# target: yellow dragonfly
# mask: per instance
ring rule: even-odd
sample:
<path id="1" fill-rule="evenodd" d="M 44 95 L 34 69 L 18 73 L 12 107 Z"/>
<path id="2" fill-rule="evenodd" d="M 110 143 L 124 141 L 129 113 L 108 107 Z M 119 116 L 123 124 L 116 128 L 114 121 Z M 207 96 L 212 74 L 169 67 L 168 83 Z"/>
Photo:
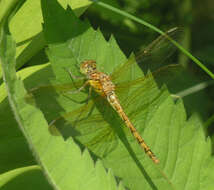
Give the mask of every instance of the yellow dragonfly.
<path id="1" fill-rule="evenodd" d="M 121 76 L 123 77 L 136 66 L 134 58 L 131 58 L 123 65 L 118 68 L 110 75 L 108 75 L 104 72 L 100 72 L 97 68 L 97 64 L 95 60 L 84 60 L 80 65 L 80 72 L 84 75 L 87 80 L 82 84 L 82 78 L 73 84 L 71 85 L 62 85 L 46 86 L 36 87 L 30 91 L 34 94 L 42 94 L 41 90 L 52 89 L 65 95 L 70 95 L 66 98 L 74 97 L 88 86 L 88 97 L 87 97 L 84 105 L 70 112 L 64 113 L 49 120 L 50 130 L 52 134 L 57 128 L 63 136 L 70 135 L 74 137 L 82 144 L 88 147 L 92 151 L 104 155 L 110 151 L 112 151 L 117 143 L 117 128 L 127 126 L 130 131 L 125 132 L 132 134 L 139 144 L 144 150 L 147 155 L 151 158 L 154 163 L 159 163 L 159 160 L 152 151 L 141 136 L 132 122 L 132 118 L 140 113 L 144 106 L 148 106 L 143 103 L 138 103 L 143 101 L 140 95 L 146 92 L 152 93 L 152 91 L 156 89 L 156 85 L 153 80 L 153 77 L 159 80 L 166 75 L 173 74 L 179 71 L 178 65 L 167 65 L 154 72 L 153 75 L 151 73 L 146 76 L 142 76 L 132 80 L 121 80 Z M 137 58 L 137 60 L 146 63 L 163 60 L 163 56 L 169 56 L 173 50 L 167 46 L 171 43 L 164 36 L 160 36 L 141 52 Z M 175 28 L 167 32 L 167 35 L 173 36 L 177 32 Z M 72 72 L 70 71 L 67 73 L 71 76 L 72 80 L 76 80 L 78 77 L 73 76 Z M 150 95 L 151 103 L 156 99 Z M 75 101 L 74 98 L 68 101 Z M 92 93 L 92 87 L 94 91 Z"/>

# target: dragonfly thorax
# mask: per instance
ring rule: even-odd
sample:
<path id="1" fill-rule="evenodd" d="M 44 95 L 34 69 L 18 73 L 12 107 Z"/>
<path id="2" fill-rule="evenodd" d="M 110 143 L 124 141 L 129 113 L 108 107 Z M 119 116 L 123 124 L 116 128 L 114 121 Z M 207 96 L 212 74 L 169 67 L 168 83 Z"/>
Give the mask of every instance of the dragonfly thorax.
<path id="1" fill-rule="evenodd" d="M 85 75 L 89 76 L 93 73 L 97 71 L 96 68 L 96 61 L 94 60 L 86 60 L 82 62 L 80 66 L 80 72 Z"/>

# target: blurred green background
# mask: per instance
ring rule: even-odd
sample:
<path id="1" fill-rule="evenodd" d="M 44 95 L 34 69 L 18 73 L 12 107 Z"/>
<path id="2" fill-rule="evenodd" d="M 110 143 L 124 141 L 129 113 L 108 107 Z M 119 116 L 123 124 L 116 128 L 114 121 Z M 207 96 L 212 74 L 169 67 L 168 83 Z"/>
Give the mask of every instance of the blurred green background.
<path id="1" fill-rule="evenodd" d="M 156 26 L 164 31 L 174 27 L 179 27 L 182 31 L 182 37 L 179 41 L 183 46 L 203 63 L 207 67 L 214 73 L 214 0 L 206 0 L 202 1 L 198 0 L 167 0 L 163 1 L 153 0 L 101 0 L 104 2 L 132 14 Z M 211 79 L 205 72 L 194 63 L 179 52 L 178 50 L 172 59 L 175 62 L 182 64 L 185 70 L 181 75 L 169 83 L 170 93 L 177 94 L 202 82 L 209 87 L 199 87 L 199 89 L 194 92 L 188 93 L 183 98 L 188 117 L 195 113 L 199 115 L 208 128 L 209 134 L 213 134 L 213 129 L 214 97 L 213 83 L 208 83 Z M 122 16 L 118 15 L 95 4 L 94 4 L 82 15 L 81 19 L 88 19 L 94 28 L 100 28 L 107 40 L 113 33 L 121 49 L 126 53 L 127 57 L 132 51 L 137 52 L 148 44 L 158 36 L 157 33 Z"/>

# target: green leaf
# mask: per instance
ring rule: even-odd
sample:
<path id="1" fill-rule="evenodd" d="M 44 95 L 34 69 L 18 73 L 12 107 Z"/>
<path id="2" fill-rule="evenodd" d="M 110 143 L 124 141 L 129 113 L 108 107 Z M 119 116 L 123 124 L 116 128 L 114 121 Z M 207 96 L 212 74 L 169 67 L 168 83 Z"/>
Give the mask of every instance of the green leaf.
<path id="1" fill-rule="evenodd" d="M 19 129 L 16 121 L 9 105 L 7 94 L 4 82 L 0 87 L 0 117 L 5 119 L 1 119 L 0 126 L 1 130 L 0 131 L 0 147 L 1 151 L 0 162 L 1 162 L 0 169 L 0 173 L 11 170 L 12 169 L 30 165 L 35 163 L 31 153 L 30 152 L 25 140 L 20 130 Z M 25 85 L 27 86 L 31 85 L 35 85 L 39 83 L 39 76 L 34 74 L 42 69 L 44 73 L 40 72 L 40 76 L 43 75 L 50 78 L 50 69 L 45 69 L 50 65 L 48 64 L 45 65 L 41 65 L 27 68 L 20 70 L 17 74 L 20 79 L 25 80 Z M 29 78 L 30 75 L 30 80 Z"/>
<path id="2" fill-rule="evenodd" d="M 12 8 L 13 10 L 13 8 L 17 3 L 19 1 L 15 0 L 9 1 L 2 0 L 1 2 L 0 0 L 0 21 L 2 21 L 5 16 L 6 18 L 11 11 Z"/>
<path id="3" fill-rule="evenodd" d="M 25 2 L 25 3 L 19 10 L 13 18 L 10 24 L 10 28 L 11 32 L 15 39 L 17 44 L 16 51 L 16 55 L 17 59 L 16 68 L 18 69 L 37 53 L 42 49 L 44 48 L 45 44 L 45 43 L 42 32 L 42 17 L 40 1 L 29 0 Z M 90 6 L 91 2 L 87 0 L 73 1 L 60 0 L 59 2 L 65 9 L 68 5 L 70 6 L 75 10 L 75 14 L 79 16 L 86 10 L 88 6 Z M 7 10 L 6 8 L 10 6 L 11 3 L 8 3 L 2 0 L 1 5 L 2 3 L 1 9 L 3 9 Z M 0 69 L 0 79 L 2 78 L 2 74 Z M 2 15 L 5 11 L 3 10 L 1 11 Z M 13 1 L 16 2 L 15 0 Z"/>
<path id="4" fill-rule="evenodd" d="M 115 179 L 110 171 L 107 173 L 100 161 L 97 161 L 95 165 L 87 150 L 81 152 L 78 146 L 73 141 L 70 137 L 66 142 L 61 136 L 56 138 L 49 133 L 48 126 L 43 114 L 35 107 L 26 103 L 26 91 L 22 81 L 17 78 L 15 70 L 15 43 L 7 29 L 7 22 L 3 22 L 4 24 L 0 32 L 0 61 L 2 68 L 4 80 L 8 95 L 11 108 L 21 131 L 24 135 L 30 148 L 41 167 L 46 177 L 53 188 L 58 189 L 112 189 L 117 189 L 117 185 Z M 6 184 L 2 183 L 3 187 L 6 189 L 11 183 Z M 16 175 L 21 174 L 22 170 L 15 171 Z M 11 174 L 12 179 L 12 170 L 10 174 L 4 174 L 5 177 Z M 123 189 L 120 184 L 119 189 Z M 28 176 L 27 174 L 25 179 L 26 181 Z M 36 176 L 33 180 L 37 180 Z M 44 184 L 44 187 L 48 184 Z"/>
<path id="5" fill-rule="evenodd" d="M 126 94 L 118 94 L 122 105 L 139 132 L 160 160 L 160 165 L 156 166 L 152 162 L 142 151 L 142 150 L 133 138 L 128 136 L 125 138 L 122 131 L 117 128 L 124 127 L 117 115 L 101 100 L 93 97 L 91 101 L 83 107 L 74 101 L 80 101 L 87 97 L 87 90 L 77 95 L 66 94 L 66 98 L 62 92 L 70 87 L 71 91 L 75 89 L 68 74 L 64 68 L 68 68 L 75 75 L 80 75 L 78 68 L 81 61 L 88 59 L 93 59 L 97 61 L 98 69 L 111 74 L 126 62 L 125 57 L 116 44 L 112 37 L 107 43 L 98 29 L 98 31 L 93 30 L 87 22 L 84 23 L 76 19 L 69 8 L 64 13 L 60 7 L 52 1 L 51 6 L 47 4 L 43 6 L 44 16 L 44 32 L 49 44 L 47 51 L 56 79 L 50 79 L 50 84 L 58 84 L 50 88 L 36 86 L 33 91 L 36 103 L 46 116 L 49 123 L 62 116 L 59 121 L 61 135 L 66 139 L 71 136 L 76 137 L 81 146 L 87 145 L 89 149 L 93 152 L 95 157 L 101 157 L 103 162 L 107 168 L 111 168 L 118 177 L 123 180 L 124 184 L 129 188 L 134 189 L 173 189 L 194 189 L 199 187 L 202 182 L 206 188 L 210 188 L 210 181 L 206 185 L 203 180 L 206 175 L 213 179 L 212 172 L 207 170 L 206 164 L 210 162 L 211 158 L 211 144 L 209 138 L 206 139 L 200 120 L 196 115 L 187 120 L 182 101 L 174 102 L 165 88 L 160 89 L 156 88 L 154 80 L 148 80 L 142 81 L 141 88 L 131 89 L 127 89 Z M 127 79 L 120 79 L 119 75 L 117 81 L 131 81 L 143 75 L 141 74 L 136 64 L 132 64 L 127 73 Z M 89 116 L 88 112 L 92 106 L 94 100 L 97 106 Z M 74 123 L 80 113 L 82 118 L 87 117 L 78 123 Z M 110 127 L 114 128 L 116 135 L 112 133 Z M 66 30 L 63 36 L 60 36 L 61 31 Z M 104 149 L 111 149 L 111 151 L 106 153 Z M 117 72 L 118 74 L 124 77 L 124 73 Z M 66 22 L 68 26 L 63 26 L 62 22 Z M 72 123 L 76 128 L 72 130 Z M 69 28 L 73 26 L 73 30 Z M 97 148 L 93 146 L 97 144 Z M 90 139 L 93 139 L 92 144 Z"/>
<path id="6" fill-rule="evenodd" d="M 113 38 L 106 42 L 101 33 L 92 29 L 88 23 L 79 21 L 69 9 L 63 11 L 55 1 L 43 1 L 44 21 L 44 32 L 49 44 L 47 51 L 51 65 L 34 73 L 24 81 L 30 93 L 34 94 L 34 103 L 41 109 L 43 116 L 36 108 L 25 103 L 28 97 L 23 90 L 21 81 L 16 80 L 8 85 L 12 90 L 11 103 L 15 102 L 19 113 L 15 115 L 23 129 L 31 148 L 49 180 L 58 184 L 55 175 L 60 172 L 64 178 L 65 169 L 70 173 L 62 180 L 67 180 L 74 185 L 83 181 L 91 184 L 86 189 L 95 189 L 91 183 L 90 173 L 92 165 L 91 161 L 83 162 L 90 156 L 85 151 L 81 157 L 79 149 L 73 143 L 71 136 L 76 137 L 81 148 L 85 149 L 85 143 L 89 147 L 94 159 L 101 158 L 106 168 L 110 168 L 117 177 L 122 180 L 126 187 L 132 189 L 213 189 L 213 159 L 211 155 L 211 144 L 210 139 L 206 137 L 200 120 L 196 114 L 187 120 L 185 110 L 181 100 L 174 102 L 165 87 L 158 89 L 152 77 L 147 77 L 135 85 L 134 81 L 143 75 L 136 64 L 127 64 L 126 59 Z M 161 164 L 156 165 L 148 158 L 131 135 L 123 135 L 127 132 L 119 129 L 125 127 L 120 119 L 104 100 L 92 94 L 92 99 L 86 106 L 82 106 L 76 102 L 82 100 L 87 97 L 87 90 L 79 94 L 64 94 L 68 89 L 75 90 L 74 85 L 64 67 L 69 68 L 74 75 L 80 75 L 78 67 L 81 61 L 87 59 L 97 59 L 98 69 L 110 74 L 118 74 L 116 81 L 128 88 L 117 90 L 122 106 L 139 132 L 159 159 Z M 60 117 L 62 122 L 59 131 L 62 136 L 53 136 L 57 134 L 49 133 L 50 128 L 45 120 L 49 123 Z M 111 173 L 106 177 L 102 164 L 98 161 L 94 169 L 98 172 L 96 179 L 109 179 L 114 186 Z M 96 105 L 92 113 L 88 114 L 88 108 L 92 107 L 94 101 Z M 76 129 L 72 128 L 73 121 L 78 121 Z M 60 32 L 64 29 L 69 30 L 60 37 Z M 91 138 L 95 139 L 94 144 L 87 144 Z M 83 120 L 76 120 L 81 112 Z M 104 185 L 98 189 L 105 189 L 109 185 Z M 64 188 L 65 182 L 61 181 L 60 185 Z M 81 82 L 73 82 L 79 86 Z M 85 167 L 85 174 L 81 173 Z M 15 113 L 14 104 L 11 104 Z M 17 115 L 22 117 L 21 122 Z M 68 27 L 73 26 L 73 31 Z M 65 27 L 62 23 L 68 23 Z"/>

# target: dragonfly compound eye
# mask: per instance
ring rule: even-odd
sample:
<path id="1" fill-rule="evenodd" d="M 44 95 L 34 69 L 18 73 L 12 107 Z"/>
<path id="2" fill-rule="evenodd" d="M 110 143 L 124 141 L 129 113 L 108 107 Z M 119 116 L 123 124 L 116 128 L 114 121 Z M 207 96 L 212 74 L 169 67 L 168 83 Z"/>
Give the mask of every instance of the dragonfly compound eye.
<path id="1" fill-rule="evenodd" d="M 80 72 L 84 74 L 88 74 L 95 70 L 96 70 L 96 61 L 92 60 L 86 60 L 82 62 L 81 63 L 80 68 Z"/>

